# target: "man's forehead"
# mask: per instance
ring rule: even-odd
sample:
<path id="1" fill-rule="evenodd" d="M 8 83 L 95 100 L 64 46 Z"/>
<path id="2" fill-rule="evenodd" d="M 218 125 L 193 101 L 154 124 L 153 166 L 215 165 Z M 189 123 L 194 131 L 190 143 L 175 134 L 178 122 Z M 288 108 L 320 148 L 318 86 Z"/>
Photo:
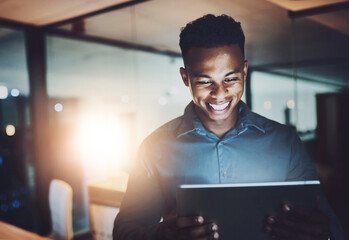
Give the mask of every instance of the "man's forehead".
<path id="1" fill-rule="evenodd" d="M 186 68 L 193 68 L 214 65 L 220 63 L 220 62 L 226 64 L 227 61 L 233 65 L 236 65 L 242 63 L 244 59 L 240 48 L 238 44 L 233 44 L 231 45 L 227 45 L 216 47 L 208 47 L 210 48 L 202 47 L 194 47 L 190 48 L 186 55 L 183 57 L 184 63 Z"/>

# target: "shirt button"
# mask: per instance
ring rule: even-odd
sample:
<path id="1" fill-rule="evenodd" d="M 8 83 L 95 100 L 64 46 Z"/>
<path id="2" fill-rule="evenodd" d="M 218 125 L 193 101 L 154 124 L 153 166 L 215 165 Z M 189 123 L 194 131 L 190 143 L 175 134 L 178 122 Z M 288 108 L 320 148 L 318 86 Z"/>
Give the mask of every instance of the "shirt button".
<path id="1" fill-rule="evenodd" d="M 226 171 L 225 173 L 224 171 L 222 175 L 224 176 L 222 177 L 224 177 L 228 176 L 227 175 Z"/>

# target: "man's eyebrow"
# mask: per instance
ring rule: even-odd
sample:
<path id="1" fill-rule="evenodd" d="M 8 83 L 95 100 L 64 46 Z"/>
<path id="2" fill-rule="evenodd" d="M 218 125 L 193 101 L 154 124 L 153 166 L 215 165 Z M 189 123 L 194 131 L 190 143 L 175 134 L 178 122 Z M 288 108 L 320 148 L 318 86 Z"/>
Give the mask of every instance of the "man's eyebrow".
<path id="1" fill-rule="evenodd" d="M 241 70 L 236 70 L 231 72 L 230 72 L 225 75 L 225 77 L 226 77 L 233 74 L 241 72 L 239 71 Z"/>
<path id="2" fill-rule="evenodd" d="M 204 74 L 196 73 L 191 74 L 196 78 L 211 78 L 211 76 Z M 240 70 L 234 70 L 236 71 L 232 71 L 226 74 L 225 77 L 229 76 L 230 75 L 235 74 L 240 72 Z"/>
<path id="3" fill-rule="evenodd" d="M 193 76 L 196 78 L 212 78 L 208 75 L 202 74 L 197 73 L 193 73 Z"/>

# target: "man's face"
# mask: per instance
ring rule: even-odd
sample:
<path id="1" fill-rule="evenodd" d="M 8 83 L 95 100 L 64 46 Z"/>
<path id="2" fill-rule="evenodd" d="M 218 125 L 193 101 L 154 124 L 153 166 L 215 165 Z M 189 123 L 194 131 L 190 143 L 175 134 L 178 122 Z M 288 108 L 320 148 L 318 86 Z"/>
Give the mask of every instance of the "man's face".
<path id="1" fill-rule="evenodd" d="M 184 57 L 185 69 L 181 67 L 180 72 L 185 85 L 189 87 L 191 92 L 196 112 L 204 125 L 212 123 L 225 124 L 230 124 L 236 120 L 238 112 L 237 105 L 243 94 L 244 87 L 244 83 L 247 74 L 248 64 L 243 58 L 241 50 L 237 44 L 219 47 L 209 48 L 204 48 L 192 47 Z"/>

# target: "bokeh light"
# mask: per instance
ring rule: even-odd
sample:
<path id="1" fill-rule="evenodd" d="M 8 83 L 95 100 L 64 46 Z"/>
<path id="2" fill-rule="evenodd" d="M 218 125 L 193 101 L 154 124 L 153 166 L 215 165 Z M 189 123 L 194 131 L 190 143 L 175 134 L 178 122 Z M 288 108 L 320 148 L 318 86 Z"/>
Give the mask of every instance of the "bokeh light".
<path id="1" fill-rule="evenodd" d="M 295 103 L 294 100 L 290 99 L 292 100 L 288 100 L 287 102 L 287 106 L 289 109 L 293 109 L 295 107 Z"/>
<path id="2" fill-rule="evenodd" d="M 63 105 L 60 103 L 56 103 L 58 104 L 55 104 L 54 108 L 56 112 L 62 112 L 63 110 Z"/>
<path id="3" fill-rule="evenodd" d="M 8 90 L 6 86 L 0 86 L 0 99 L 6 99 L 8 96 Z"/>
<path id="4" fill-rule="evenodd" d="M 21 92 L 17 89 L 12 89 L 11 92 L 11 96 L 16 97 L 18 97 L 20 93 Z"/>
<path id="5" fill-rule="evenodd" d="M 14 125 L 7 125 L 6 128 L 6 133 L 8 136 L 12 136 L 15 135 L 16 130 Z"/>

